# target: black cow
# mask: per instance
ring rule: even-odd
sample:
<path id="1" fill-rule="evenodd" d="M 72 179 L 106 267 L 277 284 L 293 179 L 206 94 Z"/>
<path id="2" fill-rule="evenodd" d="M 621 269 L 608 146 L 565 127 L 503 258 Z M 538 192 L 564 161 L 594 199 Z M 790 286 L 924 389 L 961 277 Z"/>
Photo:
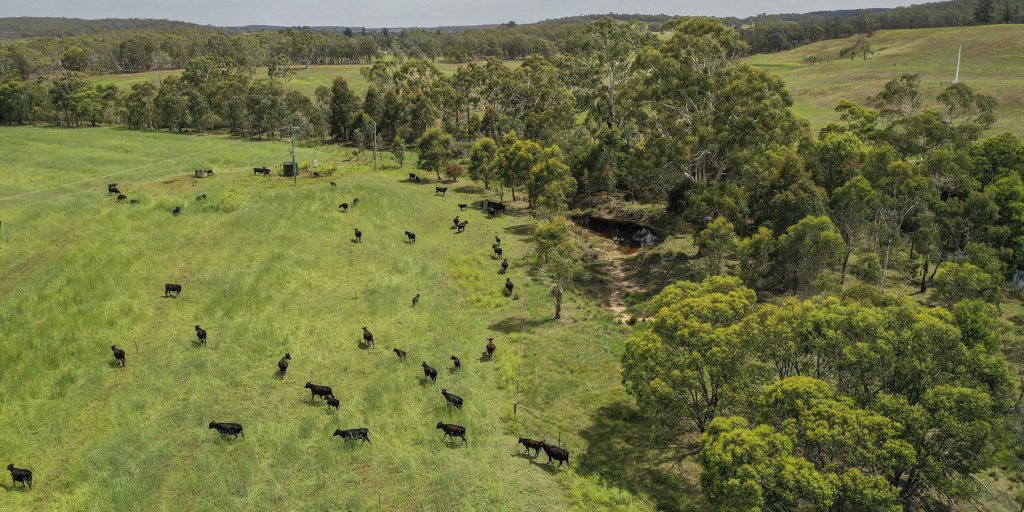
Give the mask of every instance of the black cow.
<path id="1" fill-rule="evenodd" d="M 400 361 L 404 361 L 406 358 L 407 352 L 403 350 L 394 347 L 393 351 L 397 356 Z"/>
<path id="2" fill-rule="evenodd" d="M 526 453 L 529 454 L 531 449 L 535 451 L 535 456 L 539 455 L 542 445 L 545 441 L 539 441 L 521 437 L 518 439 L 518 443 L 523 445 L 526 449 Z"/>
<path id="3" fill-rule="evenodd" d="M 359 204 L 359 198 L 354 198 L 352 202 L 353 207 Z"/>
<path id="4" fill-rule="evenodd" d="M 507 278 L 504 286 L 505 288 L 506 295 L 511 296 L 513 292 L 514 288 L 514 284 L 511 282 L 510 278 Z"/>
<path id="5" fill-rule="evenodd" d="M 437 373 L 436 369 L 431 367 L 425 362 L 422 363 L 423 370 L 425 377 L 430 379 L 432 382 L 436 383 Z"/>
<path id="6" fill-rule="evenodd" d="M 207 195 L 206 194 L 202 194 L 198 196 L 195 197 L 196 201 L 204 201 L 207 199 Z"/>
<path id="7" fill-rule="evenodd" d="M 501 271 L 502 273 L 506 273 L 508 269 L 509 265 L 508 259 L 503 259 L 501 265 Z"/>
<path id="8" fill-rule="evenodd" d="M 358 228 L 355 228 L 354 232 L 355 238 L 356 243 L 361 243 L 361 239 L 362 233 Z"/>
<path id="9" fill-rule="evenodd" d="M 289 362 L 291 359 L 290 353 L 286 353 L 278 362 L 279 374 L 283 379 L 288 369 L 290 363 Z"/>
<path id="10" fill-rule="evenodd" d="M 271 172 L 269 168 L 263 167 L 258 167 L 260 168 L 253 168 L 254 176 L 257 175 L 269 176 Z"/>
<path id="11" fill-rule="evenodd" d="M 435 187 L 435 195 L 438 195 L 445 196 L 447 191 L 448 191 L 448 187 Z"/>
<path id="12" fill-rule="evenodd" d="M 331 188 L 332 187 L 337 187 L 337 186 L 336 182 L 332 181 L 330 183 Z"/>
<path id="13" fill-rule="evenodd" d="M 550 464 L 553 459 L 559 461 L 559 467 L 561 467 L 563 463 L 569 462 L 569 452 L 561 447 L 550 445 L 543 441 L 542 441 L 540 445 L 548 457 L 547 463 Z"/>
<path id="14" fill-rule="evenodd" d="M 169 294 L 173 292 L 177 297 L 181 293 L 182 289 L 182 285 L 178 284 L 173 284 L 169 283 L 165 285 L 165 297 L 171 295 Z"/>
<path id="15" fill-rule="evenodd" d="M 118 194 L 116 198 L 117 202 L 121 202 L 127 199 L 128 199 L 126 195 L 122 194 Z"/>
<path id="16" fill-rule="evenodd" d="M 315 178 L 319 178 L 320 177 L 320 173 L 315 171 L 313 174 L 314 179 Z"/>
<path id="17" fill-rule="evenodd" d="M 119 363 L 122 367 L 126 366 L 126 358 L 125 351 L 119 348 L 112 344 L 111 348 L 116 362 Z"/>
<path id="18" fill-rule="evenodd" d="M 464 426 L 453 424 L 447 424 L 439 422 L 436 426 L 437 429 L 441 429 L 444 433 L 444 437 L 450 438 L 454 443 L 454 438 L 457 437 L 462 438 L 464 444 L 468 444 L 466 437 L 466 430 Z"/>
<path id="19" fill-rule="evenodd" d="M 487 338 L 488 342 L 485 348 L 488 360 L 491 360 L 496 349 L 496 345 L 494 343 L 493 338 Z"/>
<path id="20" fill-rule="evenodd" d="M 414 244 L 416 241 L 416 237 L 415 233 L 409 231 L 405 231 L 405 236 L 406 236 L 409 243 Z"/>
<path id="21" fill-rule="evenodd" d="M 338 208 L 340 210 L 347 212 L 349 205 L 348 203 L 341 203 Z"/>
<path id="22" fill-rule="evenodd" d="M 468 209 L 468 204 L 461 203 L 463 204 L 461 204 L 456 205 L 459 207 L 460 211 L 462 211 L 466 210 L 467 207 Z"/>
<path id="23" fill-rule="evenodd" d="M 339 411 L 340 407 L 340 401 L 336 398 L 332 396 L 331 397 L 327 397 L 327 402 L 328 408 L 332 408 L 332 407 Z"/>
<path id="24" fill-rule="evenodd" d="M 340 436 L 347 442 L 361 439 L 365 442 L 370 442 L 368 435 L 368 428 L 358 428 L 354 429 L 346 429 L 348 430 L 337 429 L 332 436 Z"/>
<path id="25" fill-rule="evenodd" d="M 363 331 L 362 336 L 365 344 L 372 348 L 374 345 L 374 338 L 373 334 L 369 331 L 365 325 L 362 328 Z"/>
<path id="26" fill-rule="evenodd" d="M 466 230 L 465 229 L 469 222 L 468 219 L 457 224 L 457 233 L 462 233 Z"/>
<path id="27" fill-rule="evenodd" d="M 109 195 L 117 193 L 120 193 L 118 189 L 117 188 L 118 183 L 108 183 L 107 188 L 108 192 L 108 196 Z"/>
<path id="28" fill-rule="evenodd" d="M 506 205 L 500 202 L 486 201 L 486 209 L 488 216 L 492 217 L 505 213 L 506 209 Z"/>
<path id="29" fill-rule="evenodd" d="M 461 362 L 460 360 L 457 356 L 453 355 L 449 358 L 453 363 L 453 371 L 459 371 L 461 368 Z"/>
<path id="30" fill-rule="evenodd" d="M 418 174 L 413 173 L 409 173 L 409 181 L 419 182 L 419 179 L 417 175 Z"/>
<path id="31" fill-rule="evenodd" d="M 242 425 L 237 423 L 220 423 L 211 421 L 209 424 L 208 429 L 216 429 L 221 436 L 230 436 L 234 439 L 241 435 L 244 439 L 244 433 Z"/>
<path id="32" fill-rule="evenodd" d="M 498 259 L 502 259 L 503 257 L 503 249 L 500 245 L 496 244 L 492 244 L 492 249 L 495 255 Z"/>
<path id="33" fill-rule="evenodd" d="M 171 214 L 176 216 L 181 214 L 182 210 L 182 208 L 181 206 L 177 206 L 172 210 Z"/>
<path id="34" fill-rule="evenodd" d="M 334 397 L 332 389 L 328 386 L 324 386 L 311 383 L 312 382 L 307 382 L 303 388 L 310 389 L 311 393 L 311 403 L 315 397 L 320 397 L 321 399 L 325 399 L 328 397 Z"/>
<path id="35" fill-rule="evenodd" d="M 458 216 L 456 216 L 453 220 L 453 225 L 456 229 L 457 228 L 460 221 L 460 217 Z"/>
<path id="36" fill-rule="evenodd" d="M 495 236 L 495 243 L 497 246 L 501 246 L 502 241 L 500 237 L 499 236 Z"/>
<path id="37" fill-rule="evenodd" d="M 31 490 L 32 486 L 32 472 L 27 469 L 16 468 L 13 464 L 8 464 L 7 469 L 11 473 L 12 481 L 12 486 L 20 482 Z"/>
<path id="38" fill-rule="evenodd" d="M 195 332 L 199 343 L 205 345 L 207 340 L 207 331 L 202 328 L 198 325 L 195 325 Z"/>
<path id="39" fill-rule="evenodd" d="M 414 307 L 419 304 L 418 303 L 420 298 L 420 294 L 418 293 L 413 297 L 412 302 L 412 306 Z"/>
<path id="40" fill-rule="evenodd" d="M 461 409 L 463 404 L 463 399 L 457 395 L 450 393 L 445 389 L 442 389 L 441 392 L 445 399 L 448 405 Z"/>

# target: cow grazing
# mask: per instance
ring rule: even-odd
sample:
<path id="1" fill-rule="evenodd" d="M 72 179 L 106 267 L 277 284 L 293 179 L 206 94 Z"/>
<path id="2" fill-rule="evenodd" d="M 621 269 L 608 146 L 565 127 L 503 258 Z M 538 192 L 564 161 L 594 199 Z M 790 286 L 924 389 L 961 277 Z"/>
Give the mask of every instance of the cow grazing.
<path id="1" fill-rule="evenodd" d="M 311 383 L 312 382 L 307 382 L 303 388 L 310 389 L 311 393 L 311 403 L 315 397 L 320 397 L 321 399 L 325 399 L 328 397 L 334 397 L 332 389 L 328 386 L 324 386 Z"/>
<path id="2" fill-rule="evenodd" d="M 290 353 L 286 353 L 278 362 L 279 374 L 283 379 L 288 369 L 290 362 L 291 358 Z"/>
<path id="3" fill-rule="evenodd" d="M 206 194 L 202 194 L 198 196 L 196 196 L 195 200 L 198 201 L 204 201 L 207 199 L 207 195 Z"/>
<path id="4" fill-rule="evenodd" d="M 237 423 L 220 423 L 211 421 L 209 424 L 208 429 L 215 429 L 222 436 L 230 436 L 234 439 L 241 435 L 244 439 L 244 433 L 242 425 Z"/>
<path id="5" fill-rule="evenodd" d="M 113 345 L 111 347 L 116 363 L 120 364 L 122 367 L 126 366 L 126 358 L 125 351 Z"/>
<path id="6" fill-rule="evenodd" d="M 447 191 L 448 191 L 448 187 L 435 187 L 435 195 L 438 195 L 445 196 Z"/>
<path id="7" fill-rule="evenodd" d="M 355 238 L 356 243 L 361 243 L 361 239 L 362 233 L 358 228 L 355 228 L 354 232 Z"/>
<path id="8" fill-rule="evenodd" d="M 429 366 L 427 362 L 423 362 L 422 365 L 425 378 L 429 378 L 432 382 L 436 383 L 437 373 L 436 369 Z"/>
<path id="9" fill-rule="evenodd" d="M 32 472 L 27 469 L 17 468 L 12 464 L 8 464 L 7 469 L 10 473 L 12 478 L 12 486 L 21 483 L 31 489 L 32 487 Z"/>
<path id="10" fill-rule="evenodd" d="M 165 285 L 165 297 L 169 296 L 173 292 L 177 296 L 181 294 L 182 289 L 182 285 L 178 284 L 173 284 L 169 283 Z"/>
<path id="11" fill-rule="evenodd" d="M 504 214 L 506 210 L 506 206 L 502 203 L 498 202 L 487 201 L 486 206 L 486 210 L 489 217 L 494 217 L 500 214 Z"/>
<path id="12" fill-rule="evenodd" d="M 463 211 L 467 209 L 468 208 L 468 204 L 461 203 L 457 205 L 459 207 L 460 211 Z"/>
<path id="13" fill-rule="evenodd" d="M 458 216 L 456 216 L 453 220 L 453 227 L 457 228 L 460 221 L 460 217 Z"/>
<path id="14" fill-rule="evenodd" d="M 412 306 L 414 307 L 419 304 L 418 303 L 420 298 L 420 294 L 418 293 L 413 297 L 412 302 Z"/>
<path id="15" fill-rule="evenodd" d="M 345 442 L 349 441 L 360 440 L 371 443 L 368 437 L 368 428 L 357 428 L 355 429 L 346 429 L 348 430 L 337 429 L 332 436 L 341 436 Z"/>
<path id="16" fill-rule="evenodd" d="M 326 398 L 328 408 L 332 408 L 332 407 L 339 411 L 340 408 L 340 401 L 336 398 L 332 396 Z"/>
<path id="17" fill-rule="evenodd" d="M 446 389 L 442 389 L 441 393 L 449 406 L 453 406 L 457 408 L 461 409 L 463 404 L 463 399 L 457 395 L 449 393 Z"/>
<path id="18" fill-rule="evenodd" d="M 523 445 L 526 450 L 526 454 L 529 455 L 531 449 L 535 451 L 534 456 L 538 456 L 542 445 L 545 441 L 539 441 L 520 437 L 518 439 L 518 443 Z"/>
<path id="19" fill-rule="evenodd" d="M 450 358 L 453 364 L 453 371 L 459 371 L 461 368 L 461 362 L 460 360 L 457 356 L 453 355 Z"/>
<path id="20" fill-rule="evenodd" d="M 543 441 L 539 444 L 548 457 L 547 463 L 551 465 L 552 459 L 559 461 L 559 467 L 561 467 L 563 463 L 569 463 L 569 452 L 561 447 L 551 445 Z"/>
<path id="21" fill-rule="evenodd" d="M 176 216 L 181 214 L 182 210 L 182 208 L 181 206 L 177 206 L 173 209 L 172 209 L 171 213 Z"/>
<path id="22" fill-rule="evenodd" d="M 363 331 L 362 336 L 365 344 L 372 348 L 374 345 L 374 338 L 373 334 L 369 331 L 365 325 L 362 328 Z"/>
<path id="23" fill-rule="evenodd" d="M 269 176 L 271 172 L 268 168 L 264 167 L 260 167 L 258 168 L 254 168 L 253 170 L 254 176 L 259 175 Z"/>
<path id="24" fill-rule="evenodd" d="M 119 193 L 119 191 L 117 188 L 118 183 L 108 183 L 107 187 L 108 193 L 108 195 L 113 195 L 111 194 Z"/>
<path id="25" fill-rule="evenodd" d="M 419 177 L 414 173 L 409 173 L 409 181 L 417 182 L 419 181 Z"/>
<path id="26" fill-rule="evenodd" d="M 407 353 L 406 351 L 396 348 L 394 348 L 393 351 L 397 356 L 400 361 L 404 361 L 406 359 Z"/>
<path id="27" fill-rule="evenodd" d="M 135 205 L 140 203 L 140 200 L 136 199 L 132 199 L 128 202 L 132 205 Z"/>
<path id="28" fill-rule="evenodd" d="M 457 233 L 462 233 L 466 230 L 465 229 L 469 222 L 468 219 L 457 224 Z"/>
<path id="29" fill-rule="evenodd" d="M 488 342 L 485 348 L 488 361 L 491 360 L 496 349 L 496 345 L 494 343 L 494 337 L 488 338 Z"/>
<path id="30" fill-rule="evenodd" d="M 502 273 L 506 273 L 508 269 L 509 265 L 508 259 L 507 258 L 502 260 L 501 267 L 501 271 Z"/>
<path id="31" fill-rule="evenodd" d="M 501 246 L 502 241 L 500 237 L 499 236 L 495 236 L 495 245 L 500 246 Z"/>
<path id="32" fill-rule="evenodd" d="M 337 186 L 336 182 L 332 181 L 330 183 L 331 188 L 332 187 L 337 187 Z"/>
<path id="33" fill-rule="evenodd" d="M 505 288 L 506 295 L 511 296 L 513 292 L 514 288 L 514 284 L 511 282 L 510 278 L 507 278 L 504 286 Z"/>
<path id="34" fill-rule="evenodd" d="M 503 257 L 503 249 L 500 245 L 494 244 L 493 246 L 492 244 L 492 249 L 495 255 L 498 259 L 502 259 Z"/>
<path id="35" fill-rule="evenodd" d="M 466 430 L 464 426 L 453 424 L 447 424 L 439 422 L 436 426 L 437 429 L 441 429 L 444 433 L 444 437 L 450 438 L 453 443 L 455 438 L 458 437 L 463 440 L 464 444 L 468 444 L 466 437 Z"/>
<path id="36" fill-rule="evenodd" d="M 207 331 L 202 328 L 198 325 L 195 325 L 195 332 L 199 343 L 205 345 L 207 341 Z"/>
<path id="37" fill-rule="evenodd" d="M 413 244 L 415 244 L 416 240 L 416 236 L 415 233 L 409 231 L 405 231 L 405 235 L 407 238 L 408 243 Z"/>
<path id="38" fill-rule="evenodd" d="M 341 203 L 338 208 L 340 210 L 347 212 L 349 205 L 348 203 Z"/>
<path id="39" fill-rule="evenodd" d="M 117 202 L 121 202 L 127 199 L 128 199 L 126 195 L 122 194 L 118 194 L 116 198 Z"/>

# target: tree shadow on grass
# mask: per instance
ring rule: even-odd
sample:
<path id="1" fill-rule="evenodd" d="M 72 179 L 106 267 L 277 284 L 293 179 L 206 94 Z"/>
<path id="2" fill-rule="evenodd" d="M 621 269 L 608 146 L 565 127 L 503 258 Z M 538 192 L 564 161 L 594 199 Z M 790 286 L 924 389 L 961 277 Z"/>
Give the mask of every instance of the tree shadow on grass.
<path id="1" fill-rule="evenodd" d="M 525 223 L 506 227 L 504 230 L 507 233 L 518 236 L 527 236 L 531 235 L 533 229 L 531 224 Z"/>
<path id="2" fill-rule="evenodd" d="M 695 446 L 687 445 L 679 446 L 666 442 L 652 439 L 649 422 L 631 405 L 620 401 L 603 406 L 594 413 L 591 424 L 580 433 L 588 444 L 588 450 L 579 457 L 578 472 L 587 475 L 595 475 L 603 479 L 607 484 L 619 487 L 633 493 L 649 496 L 656 504 L 658 510 L 671 511 L 694 511 L 707 509 L 701 494 L 699 482 L 699 468 L 691 458 Z"/>
<path id="3" fill-rule="evenodd" d="M 535 328 L 553 321 L 554 320 L 548 318 L 534 319 L 524 319 L 521 317 L 509 317 L 490 325 L 488 329 L 494 331 L 507 334 L 523 331 L 527 332 L 531 331 Z"/>

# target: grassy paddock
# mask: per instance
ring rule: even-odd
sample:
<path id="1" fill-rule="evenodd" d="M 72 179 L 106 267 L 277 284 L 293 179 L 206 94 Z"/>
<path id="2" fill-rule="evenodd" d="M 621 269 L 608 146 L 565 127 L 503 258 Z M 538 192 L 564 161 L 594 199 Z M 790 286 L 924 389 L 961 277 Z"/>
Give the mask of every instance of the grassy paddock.
<path id="1" fill-rule="evenodd" d="M 4 334 L 0 347 L 0 461 L 33 469 L 36 489 L 17 492 L 6 482 L 0 494 L 5 510 L 267 510 L 592 510 L 603 507 L 698 509 L 697 494 L 659 494 L 687 481 L 622 442 L 647 437 L 620 386 L 618 360 L 626 332 L 586 297 L 571 296 L 565 322 L 550 322 L 552 306 L 544 285 L 525 276 L 530 218 L 516 215 L 489 220 L 478 210 L 459 212 L 455 205 L 485 197 L 470 183 L 455 184 L 447 197 L 434 197 L 433 184 L 415 185 L 401 179 L 410 168 L 371 172 L 367 160 L 346 163 L 329 151 L 318 156 L 339 170 L 330 180 L 252 177 L 251 167 L 283 160 L 287 145 L 107 129 L 3 129 L 0 150 L 6 156 L 0 176 L 0 197 L 8 197 L 206 150 L 177 161 L 0 202 L 0 321 Z M 560 441 L 573 452 L 573 467 L 558 472 L 521 455 L 517 435 Z M 517 287 L 515 299 L 502 296 L 503 279 L 489 249 L 495 235 L 502 236 Z M 340 413 L 330 413 L 301 386 L 308 380 L 332 386 L 342 403 Z M 469 447 L 447 446 L 434 426 L 439 420 L 467 425 Z M 243 422 L 248 437 L 228 443 L 205 427 L 210 420 Z M 368 426 L 373 444 L 345 446 L 333 429 Z M 447 410 L 439 391 L 443 386 L 467 399 L 464 410 Z M 103 191 L 110 180 L 141 205 L 118 204 Z M 480 361 L 486 337 L 496 336 L 499 349 L 494 363 Z M 358 344 L 363 324 L 375 333 L 378 348 L 364 351 Z M 421 383 L 421 360 L 439 369 L 438 385 Z M 287 350 L 294 358 L 287 377 L 276 379 L 276 362 Z M 192 326 L 198 323 L 209 331 L 209 346 L 195 346 Z M 466 233 L 457 236 L 449 227 L 455 214 L 471 220 Z M 111 344 L 127 350 L 127 368 L 112 365 Z M 184 284 L 180 298 L 162 298 L 165 282 Z M 192 167 L 214 167 L 214 178 L 191 178 Z M 463 358 L 462 373 L 450 373 L 449 355 Z M 361 199 L 347 214 L 336 211 L 338 202 Z M 393 346 L 410 352 L 406 364 L 395 360 Z M 354 226 L 364 231 L 362 245 L 350 242 Z M 403 243 L 406 229 L 418 233 L 417 245 Z M 517 383 L 522 410 L 513 417 Z M 184 205 L 181 217 L 169 215 L 174 205 Z M 416 309 L 409 305 L 415 292 L 423 295 Z"/>

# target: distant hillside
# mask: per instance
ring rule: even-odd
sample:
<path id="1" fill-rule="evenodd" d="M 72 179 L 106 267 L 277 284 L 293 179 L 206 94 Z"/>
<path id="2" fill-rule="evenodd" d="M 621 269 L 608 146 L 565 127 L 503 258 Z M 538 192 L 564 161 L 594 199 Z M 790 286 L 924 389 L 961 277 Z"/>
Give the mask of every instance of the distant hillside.
<path id="1" fill-rule="evenodd" d="M 954 76 L 958 46 L 963 45 L 961 80 L 980 91 L 994 96 L 998 102 L 996 130 L 1008 130 L 1024 137 L 1024 25 L 999 25 L 995 26 L 879 31 L 867 41 L 877 52 L 866 61 L 858 57 L 854 60 L 839 59 L 841 49 L 851 46 L 853 38 L 818 42 L 785 52 L 748 57 L 747 62 L 778 74 L 784 78 L 795 102 L 795 112 L 809 120 L 816 129 L 839 118 L 833 109 L 840 100 L 847 99 L 863 103 L 887 82 L 905 73 L 918 73 L 927 98 L 934 98 Z M 821 64 L 811 66 L 804 63 L 809 56 L 821 59 Z"/>
<path id="2" fill-rule="evenodd" d="M 112 18 L 91 20 L 75 18 L 37 17 L 7 17 L 0 19 L 0 39 L 10 39 L 28 37 L 53 36 L 71 36 L 88 34 L 101 31 L 132 29 L 157 29 L 168 30 L 185 27 L 197 28 L 205 26 L 181 21 L 130 18 L 128 19 Z"/>

